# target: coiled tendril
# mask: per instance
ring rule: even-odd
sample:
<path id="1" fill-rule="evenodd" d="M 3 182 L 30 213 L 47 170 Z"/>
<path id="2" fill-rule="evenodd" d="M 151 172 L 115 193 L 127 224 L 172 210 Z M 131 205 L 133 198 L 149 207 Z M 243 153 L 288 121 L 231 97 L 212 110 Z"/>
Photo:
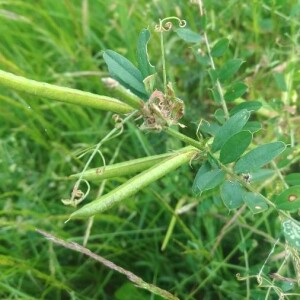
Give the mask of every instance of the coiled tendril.
<path id="1" fill-rule="evenodd" d="M 180 19 L 177 17 L 168 17 L 161 20 L 159 20 L 159 24 L 156 24 L 155 27 L 155 31 L 159 32 L 163 32 L 171 30 L 174 25 L 173 22 L 176 21 L 178 22 L 178 26 L 181 27 L 181 28 L 186 26 L 186 20 Z"/>

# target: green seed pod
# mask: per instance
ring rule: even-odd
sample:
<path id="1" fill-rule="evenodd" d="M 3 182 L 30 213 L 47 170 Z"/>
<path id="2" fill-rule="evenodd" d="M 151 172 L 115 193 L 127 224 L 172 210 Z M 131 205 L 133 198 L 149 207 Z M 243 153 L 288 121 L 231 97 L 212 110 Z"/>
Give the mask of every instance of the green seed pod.
<path id="1" fill-rule="evenodd" d="M 111 165 L 90 169 L 84 172 L 84 174 L 80 173 L 70 175 L 70 178 L 77 178 L 75 179 L 81 178 L 90 181 L 98 182 L 102 180 L 107 179 L 135 174 L 149 168 L 155 164 L 160 162 L 164 160 L 169 157 L 174 156 L 174 152 L 169 152 L 171 153 L 166 153 L 158 155 L 151 156 L 145 157 L 123 162 L 118 163 Z"/>
<path id="2" fill-rule="evenodd" d="M 6 72 L 0 70 L 0 85 L 11 89 L 41 97 L 43 97 L 57 101 L 91 107 L 108 111 L 124 114 L 134 111 L 134 108 L 114 98 L 109 97 L 95 94 L 88 92 L 81 91 L 76 89 L 62 87 L 50 84 L 29 79 Z"/>
<path id="3" fill-rule="evenodd" d="M 110 208 L 116 204 L 135 194 L 139 191 L 153 182 L 159 179 L 184 164 L 189 162 L 197 152 L 198 150 L 191 146 L 184 148 L 185 150 L 177 153 L 170 157 L 156 164 L 152 167 L 135 176 L 120 186 L 103 196 L 95 200 L 79 209 L 70 215 L 70 219 L 76 217 L 88 217 L 104 211 Z"/>

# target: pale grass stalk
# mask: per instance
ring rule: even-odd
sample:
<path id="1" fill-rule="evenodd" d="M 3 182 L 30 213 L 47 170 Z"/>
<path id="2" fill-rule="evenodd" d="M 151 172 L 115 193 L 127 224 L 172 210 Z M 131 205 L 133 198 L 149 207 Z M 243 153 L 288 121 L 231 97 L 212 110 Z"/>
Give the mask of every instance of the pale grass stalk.
<path id="1" fill-rule="evenodd" d="M 80 245 L 74 242 L 69 242 L 59 238 L 49 233 L 39 229 L 36 229 L 36 233 L 37 232 L 46 238 L 50 241 L 63 247 L 83 254 L 94 260 L 99 262 L 110 269 L 115 271 L 126 276 L 128 280 L 135 284 L 138 287 L 147 290 L 152 293 L 160 296 L 165 299 L 172 300 L 179 300 L 179 298 L 169 292 L 154 285 L 146 282 L 141 278 L 137 276 L 133 273 L 123 268 L 108 260 L 101 256 L 94 253 L 87 248 Z"/>

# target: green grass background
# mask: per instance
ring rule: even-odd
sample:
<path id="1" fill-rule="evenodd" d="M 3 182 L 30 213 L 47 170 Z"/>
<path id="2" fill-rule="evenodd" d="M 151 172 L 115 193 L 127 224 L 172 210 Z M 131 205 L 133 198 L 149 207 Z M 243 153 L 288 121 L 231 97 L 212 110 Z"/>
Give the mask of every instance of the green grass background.
<path id="1" fill-rule="evenodd" d="M 113 127 L 112 114 L 81 107 L 58 103 L 0 88 L 0 299 L 161 299 L 129 284 L 126 278 L 81 255 L 51 244 L 35 232 L 35 228 L 46 230 L 60 237 L 82 243 L 87 227 L 87 220 L 76 220 L 63 224 L 73 209 L 62 204 L 60 200 L 69 197 L 73 183 L 65 178 L 69 175 L 81 171 L 88 156 L 78 160 L 77 154 L 85 148 L 95 146 Z M 182 299 L 264 299 L 268 290 L 257 288 L 257 281 L 236 281 L 236 274 L 257 274 L 280 233 L 280 221 L 270 212 L 255 216 L 246 211 L 228 227 L 213 257 L 210 253 L 223 227 L 232 217 L 224 207 L 217 193 L 209 193 L 197 200 L 190 191 L 197 166 L 192 168 L 185 166 L 144 190 L 118 207 L 96 216 L 87 245 L 88 248 L 140 276 L 145 280 L 168 290 Z M 153 29 L 159 18 L 175 15 L 187 20 L 189 27 L 195 31 L 199 30 L 199 13 L 196 6 L 182 0 L 170 1 L 118 0 L 114 1 L 86 0 L 63 0 L 0 1 L 0 69 L 33 79 L 101 94 L 109 94 L 99 78 L 108 74 L 102 58 L 102 50 L 113 49 L 135 62 L 136 42 L 139 32 L 147 27 L 153 32 L 149 48 L 151 62 L 160 68 L 161 62 L 158 36 Z M 281 68 L 289 80 L 291 97 L 299 92 L 299 26 L 300 2 L 291 0 L 245 1 L 205 1 L 210 42 L 226 37 L 231 40 L 230 50 L 225 57 L 216 60 L 217 65 L 232 57 L 240 57 L 246 61 L 238 75 L 250 86 L 246 99 L 261 99 L 270 110 L 279 113 L 282 94 L 281 88 L 274 78 L 274 68 Z M 210 120 L 217 106 L 211 99 L 210 84 L 205 65 L 196 62 L 190 45 L 178 39 L 175 33 L 166 33 L 167 72 L 169 80 L 174 82 L 177 93 L 186 103 L 186 133 L 194 136 L 200 117 Z M 118 162 L 179 148 L 182 144 L 166 135 L 140 132 L 132 122 L 120 137 L 110 141 L 103 146 L 102 152 L 108 162 L 113 159 Z M 160 248 L 177 202 L 183 198 L 188 202 L 199 201 L 198 205 L 180 216 L 166 250 L 162 252 Z M 264 129 L 257 137 L 261 143 L 284 137 L 278 126 L 280 119 L 263 118 Z M 278 259 L 269 263 L 264 272 L 276 271 L 282 260 Z M 121 178 L 105 183 L 106 192 L 127 179 Z M 92 191 L 86 201 L 94 199 L 100 186 L 92 185 Z M 101 157 L 96 157 L 91 166 L 102 165 Z M 274 188 L 275 182 L 265 187 L 266 194 Z M 279 253 L 285 249 L 282 245 L 275 249 Z M 287 273 L 294 277 L 292 268 Z"/>

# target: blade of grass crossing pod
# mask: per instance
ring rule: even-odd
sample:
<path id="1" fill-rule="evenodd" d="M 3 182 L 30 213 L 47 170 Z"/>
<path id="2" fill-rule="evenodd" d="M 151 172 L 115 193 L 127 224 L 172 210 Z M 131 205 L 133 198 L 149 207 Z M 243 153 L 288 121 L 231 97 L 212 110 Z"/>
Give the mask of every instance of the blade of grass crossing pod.
<path id="1" fill-rule="evenodd" d="M 244 201 L 245 203 L 249 208 L 252 212 L 254 214 L 262 212 L 269 208 L 268 207 L 268 206 L 264 199 L 262 195 L 256 193 L 250 192 L 245 192 L 244 195 Z"/>
<path id="2" fill-rule="evenodd" d="M 147 45 L 150 39 L 150 31 L 147 29 L 143 29 L 140 34 L 138 39 L 137 46 L 137 60 L 140 72 L 141 72 L 143 79 L 155 73 L 155 67 L 151 65 L 148 54 Z"/>
<path id="3" fill-rule="evenodd" d="M 234 167 L 234 171 L 237 173 L 246 173 L 257 170 L 258 169 L 270 162 L 277 156 L 285 150 L 286 146 L 283 142 L 274 142 L 272 143 L 266 144 L 258 147 L 250 151 L 243 156 L 239 159 Z"/>
<path id="4" fill-rule="evenodd" d="M 212 169 L 211 164 L 210 166 L 209 162 L 205 162 L 200 168 L 197 173 L 193 184 L 192 190 L 194 194 L 198 195 L 207 190 L 213 189 L 214 188 L 221 184 L 225 179 L 225 173 L 220 169 Z"/>
<path id="5" fill-rule="evenodd" d="M 276 199 L 275 204 L 278 209 L 289 211 L 294 211 L 299 209 L 300 207 L 300 185 L 295 185 L 282 192 Z"/>
<path id="6" fill-rule="evenodd" d="M 132 196 L 153 182 L 164 176 L 184 164 L 188 163 L 192 158 L 198 151 L 193 147 L 185 147 L 186 151 L 183 151 L 157 164 L 132 178 L 117 188 L 111 191 L 105 195 L 100 197 L 71 214 L 70 219 L 74 217 L 88 217 L 104 211 L 119 203 L 127 198 Z"/>
<path id="7" fill-rule="evenodd" d="M 145 89 L 143 81 L 143 77 L 140 71 L 127 59 L 114 51 L 110 50 L 105 50 L 103 56 L 103 57 L 108 67 L 110 73 L 112 77 L 118 81 L 123 85 L 128 88 L 134 93 L 144 99 L 148 97 L 147 93 Z"/>
<path id="8" fill-rule="evenodd" d="M 243 198 L 245 191 L 242 186 L 238 182 L 234 181 L 225 181 L 221 187 L 220 190 L 221 197 L 225 206 L 230 210 L 239 208 L 243 203 Z"/>
<path id="9" fill-rule="evenodd" d="M 220 151 L 220 160 L 223 164 L 227 164 L 235 161 L 240 158 L 240 157 L 250 144 L 252 140 L 252 134 L 248 131 L 242 131 L 238 133 L 229 138 L 222 147 Z"/>
<path id="10" fill-rule="evenodd" d="M 240 132 L 247 122 L 250 116 L 250 112 L 246 110 L 243 110 L 230 117 L 218 131 L 212 144 L 212 151 L 215 152 L 221 149 L 221 148 L 230 137 L 239 132 Z"/>

